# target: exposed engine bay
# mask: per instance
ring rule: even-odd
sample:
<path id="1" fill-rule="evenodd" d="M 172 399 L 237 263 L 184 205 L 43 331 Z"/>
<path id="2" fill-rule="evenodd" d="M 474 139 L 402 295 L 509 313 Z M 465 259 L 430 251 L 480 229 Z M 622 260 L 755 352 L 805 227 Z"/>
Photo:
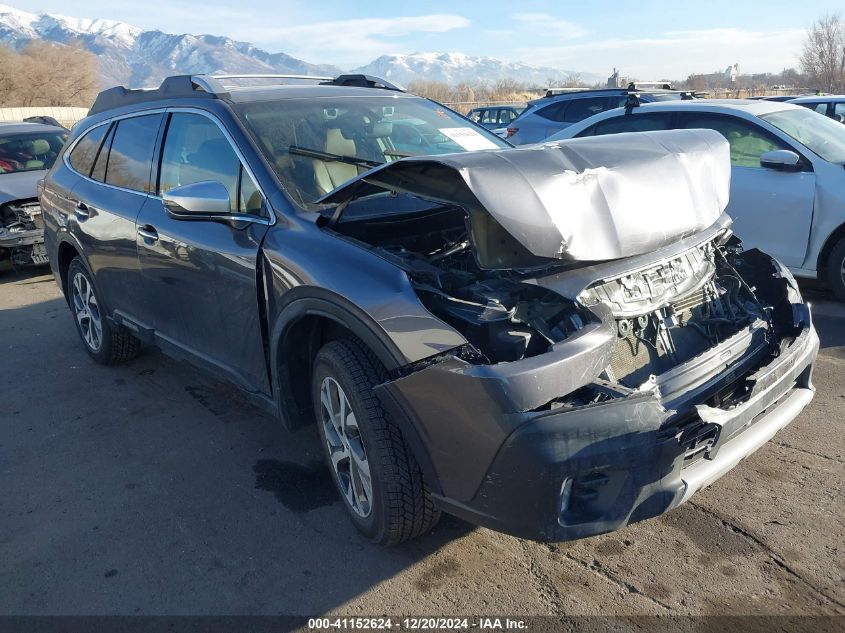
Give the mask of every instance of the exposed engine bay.
<path id="1" fill-rule="evenodd" d="M 431 312 L 460 332 L 470 344 L 461 353 L 462 359 L 475 364 L 507 363 L 542 354 L 598 319 L 595 308 L 599 304 L 612 315 L 617 338 L 611 361 L 601 379 L 631 389 L 646 388 L 650 379 L 711 349 L 752 323 L 771 332 L 772 307 L 738 271 L 743 265 L 741 249 L 709 241 L 667 260 L 626 275 L 604 279 L 583 289 L 577 296 L 564 296 L 538 283 L 537 279 L 586 266 L 584 262 L 536 260 L 542 264 L 528 269 L 486 270 L 478 265 L 467 212 L 456 206 L 431 206 L 422 212 L 346 220 L 333 229 L 365 244 L 406 271 L 421 301 Z M 505 240 L 502 249 L 512 246 Z"/>
<path id="2" fill-rule="evenodd" d="M 48 263 L 46 252 L 43 243 L 43 234 L 44 226 L 39 202 L 35 200 L 16 200 L 0 206 L 0 263 L 6 261 L 13 266 L 40 265 Z"/>

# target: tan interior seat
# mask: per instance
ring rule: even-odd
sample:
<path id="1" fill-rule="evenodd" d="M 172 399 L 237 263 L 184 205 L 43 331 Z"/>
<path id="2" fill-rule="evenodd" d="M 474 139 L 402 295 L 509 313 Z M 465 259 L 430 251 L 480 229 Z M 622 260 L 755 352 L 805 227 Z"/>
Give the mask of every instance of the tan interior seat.
<path id="1" fill-rule="evenodd" d="M 322 193 L 327 193 L 343 183 L 354 178 L 358 175 L 358 170 L 355 165 L 339 162 L 333 162 L 318 160 L 313 160 L 316 182 Z M 324 148 L 325 152 L 338 155 L 355 157 L 356 153 L 356 146 L 354 140 L 344 138 L 339 128 L 328 128 L 326 134 L 326 139 Z"/>

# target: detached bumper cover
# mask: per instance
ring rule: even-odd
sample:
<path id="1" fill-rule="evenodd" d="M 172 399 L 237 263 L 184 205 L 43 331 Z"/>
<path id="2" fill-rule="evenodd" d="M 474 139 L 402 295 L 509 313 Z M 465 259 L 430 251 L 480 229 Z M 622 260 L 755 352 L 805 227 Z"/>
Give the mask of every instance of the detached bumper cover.
<path id="1" fill-rule="evenodd" d="M 461 418 L 441 418 L 419 436 L 433 454 L 431 465 L 442 485 L 435 498 L 443 509 L 477 524 L 522 537 L 545 541 L 571 540 L 611 531 L 630 523 L 656 516 L 688 500 L 695 492 L 715 481 L 793 420 L 812 399 L 811 370 L 820 345 L 805 305 L 795 305 L 800 331 L 779 357 L 743 376 L 751 391 L 743 403 L 725 410 L 700 404 L 681 413 L 666 409 L 654 392 L 640 393 L 585 407 L 518 414 L 490 414 L 490 410 L 480 405 L 482 394 L 469 394 L 476 407 L 463 410 Z M 464 447 L 463 459 L 443 455 L 449 448 L 432 451 L 443 428 L 452 428 L 453 437 L 466 430 L 472 423 L 480 452 Z M 456 472 L 472 480 L 480 468 L 485 472 L 480 481 L 462 483 L 455 479 Z M 485 453 L 500 435 L 506 435 L 492 459 Z M 446 392 L 439 394 L 440 409 L 447 413 L 451 396 Z M 402 399 L 396 391 L 384 390 L 395 398 L 394 405 Z M 690 428 L 697 429 L 690 440 Z"/>

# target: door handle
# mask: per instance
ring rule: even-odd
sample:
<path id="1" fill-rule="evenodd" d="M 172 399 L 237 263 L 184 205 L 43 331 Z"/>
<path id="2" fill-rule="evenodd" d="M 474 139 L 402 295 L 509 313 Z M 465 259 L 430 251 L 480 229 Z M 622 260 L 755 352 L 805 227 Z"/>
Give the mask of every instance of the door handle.
<path id="1" fill-rule="evenodd" d="M 144 226 L 137 229 L 137 233 L 146 240 L 155 241 L 159 240 L 159 235 L 154 227 L 148 224 Z"/>
<path id="2" fill-rule="evenodd" d="M 90 214 L 90 209 L 85 203 L 80 201 L 75 206 L 74 210 L 75 214 L 80 221 L 83 221 L 89 218 Z"/>

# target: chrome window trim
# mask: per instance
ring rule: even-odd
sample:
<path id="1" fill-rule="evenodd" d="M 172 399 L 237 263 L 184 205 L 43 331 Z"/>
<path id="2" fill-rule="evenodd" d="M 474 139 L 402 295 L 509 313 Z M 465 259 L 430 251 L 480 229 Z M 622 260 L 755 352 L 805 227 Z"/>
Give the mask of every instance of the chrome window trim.
<path id="1" fill-rule="evenodd" d="M 63 163 L 73 174 L 90 182 L 115 190 L 142 196 L 164 202 L 163 197 L 155 193 L 140 191 L 114 185 L 94 179 L 75 170 L 70 163 L 70 155 L 82 138 L 98 127 L 124 119 L 156 114 L 164 114 L 176 112 L 181 112 L 201 115 L 213 121 L 224 135 L 241 162 L 244 169 L 253 181 L 261 195 L 266 209 L 270 215 L 270 218 L 247 214 L 234 214 L 222 216 L 215 216 L 215 219 L 246 222 L 272 226 L 276 224 L 276 214 L 270 205 L 267 197 L 254 175 L 245 158 L 229 132 L 224 128 L 218 118 L 211 113 L 198 108 L 176 106 L 137 111 L 107 118 L 92 125 L 80 133 L 63 154 L 62 159 Z"/>

